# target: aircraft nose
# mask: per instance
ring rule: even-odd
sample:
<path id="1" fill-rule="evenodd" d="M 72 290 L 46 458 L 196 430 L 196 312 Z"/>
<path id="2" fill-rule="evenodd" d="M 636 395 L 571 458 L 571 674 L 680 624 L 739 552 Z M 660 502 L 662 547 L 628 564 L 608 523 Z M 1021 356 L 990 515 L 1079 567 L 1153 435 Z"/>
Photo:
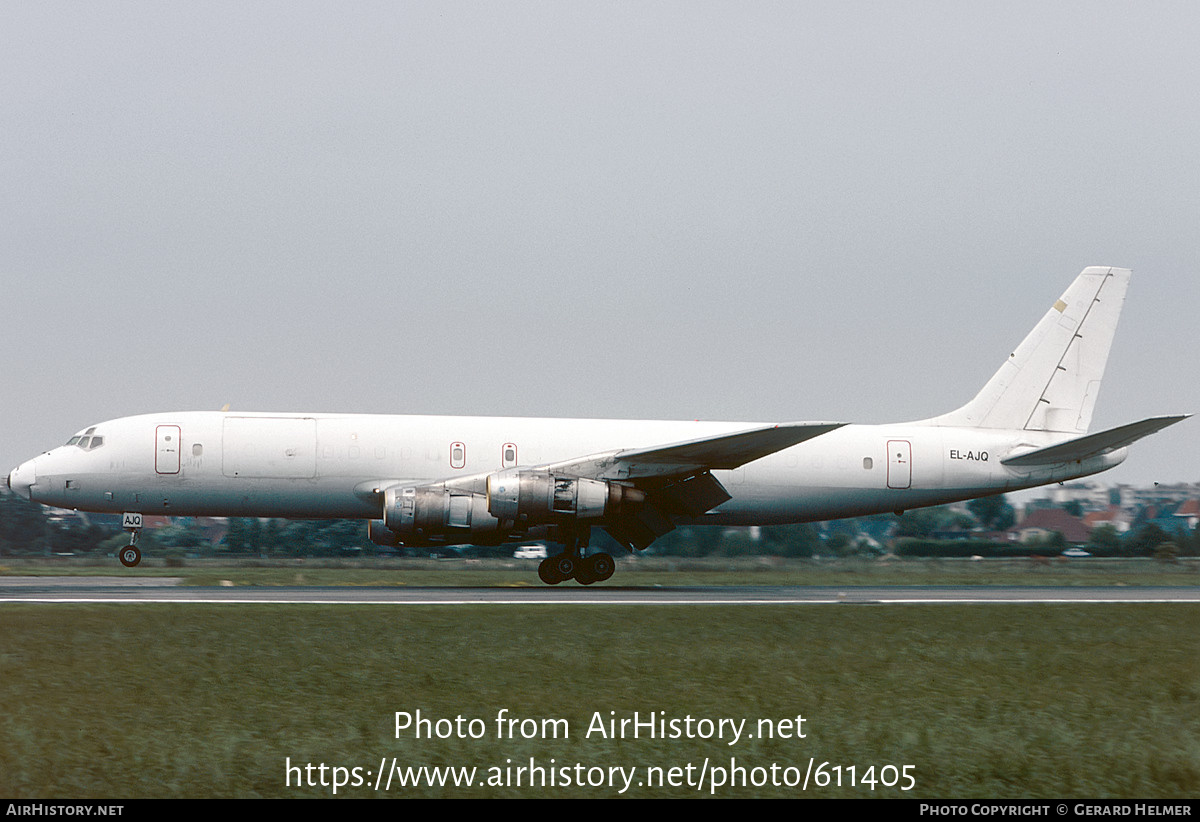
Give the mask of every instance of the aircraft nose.
<path id="1" fill-rule="evenodd" d="M 36 482 L 36 475 L 33 461 L 29 461 L 20 465 L 9 473 L 7 480 L 8 488 L 14 493 L 27 499 L 31 499 L 32 487 Z"/>

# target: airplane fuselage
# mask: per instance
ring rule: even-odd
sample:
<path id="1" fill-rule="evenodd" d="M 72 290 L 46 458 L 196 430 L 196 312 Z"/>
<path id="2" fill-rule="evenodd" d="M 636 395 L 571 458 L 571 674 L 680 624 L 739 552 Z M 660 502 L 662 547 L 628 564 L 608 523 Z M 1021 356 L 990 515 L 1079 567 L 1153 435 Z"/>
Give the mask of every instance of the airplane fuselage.
<path id="1" fill-rule="evenodd" d="M 496 472 L 505 468 L 542 465 L 579 456 L 744 431 L 753 423 L 324 414 L 185 412 L 135 416 L 98 424 L 90 436 L 104 438 L 99 448 L 64 445 L 23 464 L 9 476 L 13 489 L 43 504 L 95 512 L 263 517 L 376 519 L 381 516 L 379 493 L 383 486 L 408 486 Z M 1080 461 L 1025 468 L 1003 465 L 999 459 L 1021 447 L 1041 447 L 1063 438 L 1051 432 L 941 426 L 923 422 L 879 425 L 848 425 L 728 471 L 712 472 L 733 498 L 698 518 L 703 523 L 727 525 L 777 524 L 832 519 L 939 504 L 1085 476 L 1113 467 L 1125 459 L 1125 449 Z"/>

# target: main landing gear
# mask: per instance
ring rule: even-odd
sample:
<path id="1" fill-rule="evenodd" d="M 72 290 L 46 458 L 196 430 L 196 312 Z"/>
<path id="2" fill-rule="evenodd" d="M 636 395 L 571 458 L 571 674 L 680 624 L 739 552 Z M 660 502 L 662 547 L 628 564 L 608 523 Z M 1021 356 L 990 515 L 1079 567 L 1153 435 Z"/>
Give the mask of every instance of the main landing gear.
<path id="1" fill-rule="evenodd" d="M 615 561 L 611 555 L 602 552 L 583 557 L 580 549 L 587 546 L 590 528 L 586 528 L 581 531 L 571 529 L 564 534 L 564 552 L 545 558 L 539 565 L 538 571 L 539 577 L 545 584 L 554 585 L 573 578 L 582 585 L 589 585 L 609 579 L 615 571 Z"/>
<path id="2" fill-rule="evenodd" d="M 586 557 L 571 556 L 565 552 L 544 559 L 539 565 L 538 572 L 540 578 L 544 583 L 553 585 L 572 578 L 581 584 L 588 585 L 609 579 L 615 571 L 615 562 L 612 556 L 606 553 L 593 554 Z"/>
<path id="3" fill-rule="evenodd" d="M 143 525 L 141 513 L 125 513 L 123 517 L 123 529 L 130 533 L 130 543 L 119 551 L 119 561 L 126 567 L 135 567 L 141 562 L 141 553 L 137 546 L 138 538 Z"/>

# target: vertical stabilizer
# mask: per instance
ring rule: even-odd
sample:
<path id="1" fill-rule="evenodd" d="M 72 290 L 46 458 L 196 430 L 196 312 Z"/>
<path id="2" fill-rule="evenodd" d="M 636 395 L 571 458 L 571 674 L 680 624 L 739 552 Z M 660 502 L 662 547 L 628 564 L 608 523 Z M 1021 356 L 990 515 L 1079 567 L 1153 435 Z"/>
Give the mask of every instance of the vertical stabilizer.
<path id="1" fill-rule="evenodd" d="M 934 424 L 989 428 L 1038 430 L 1084 434 L 1088 429 L 1131 273 L 1128 269 L 1088 266 L 1081 273 L 973 400 L 955 411 L 931 420 Z"/>

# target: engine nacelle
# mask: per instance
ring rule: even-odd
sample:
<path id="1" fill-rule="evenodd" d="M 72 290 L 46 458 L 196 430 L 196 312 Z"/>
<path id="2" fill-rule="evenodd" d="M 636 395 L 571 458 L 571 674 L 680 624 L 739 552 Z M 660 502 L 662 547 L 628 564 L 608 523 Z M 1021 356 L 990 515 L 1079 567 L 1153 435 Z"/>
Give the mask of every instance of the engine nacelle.
<path id="1" fill-rule="evenodd" d="M 541 471 L 507 469 L 490 475 L 472 490 L 435 485 L 389 488 L 384 493 L 383 520 L 370 523 L 369 532 L 370 540 L 381 545 L 425 546 L 453 544 L 498 544 L 515 534 L 523 538 L 578 521 L 584 524 L 598 524 L 606 519 L 637 511 L 645 500 L 645 492 L 615 483 Z M 476 492 L 486 488 L 486 494 Z"/>
<path id="2" fill-rule="evenodd" d="M 488 512 L 486 498 L 480 494 L 459 491 L 437 486 L 404 487 L 385 490 L 383 526 L 394 534 L 397 541 L 406 545 L 421 545 L 495 542 L 500 535 L 500 521 Z"/>
<path id="3" fill-rule="evenodd" d="M 495 518 L 520 525 L 533 525 L 572 519 L 597 520 L 618 515 L 640 505 L 646 498 L 641 490 L 615 483 L 547 472 L 512 468 L 493 473 L 487 477 L 487 510 Z"/>

